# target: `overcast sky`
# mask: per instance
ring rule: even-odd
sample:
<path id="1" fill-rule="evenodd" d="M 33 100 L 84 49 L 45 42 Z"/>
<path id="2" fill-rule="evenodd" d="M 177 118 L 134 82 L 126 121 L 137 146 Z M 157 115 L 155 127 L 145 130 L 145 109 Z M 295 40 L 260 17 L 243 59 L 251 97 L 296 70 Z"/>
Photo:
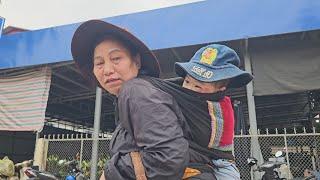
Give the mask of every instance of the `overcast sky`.
<path id="1" fill-rule="evenodd" d="M 200 0 L 0 0 L 0 16 L 6 19 L 5 27 L 8 26 L 14 26 L 31 30 L 39 29 L 56 26 L 80 22 L 90 19 L 98 19 L 113 16 L 149 10 L 178 5 L 199 1 Z"/>

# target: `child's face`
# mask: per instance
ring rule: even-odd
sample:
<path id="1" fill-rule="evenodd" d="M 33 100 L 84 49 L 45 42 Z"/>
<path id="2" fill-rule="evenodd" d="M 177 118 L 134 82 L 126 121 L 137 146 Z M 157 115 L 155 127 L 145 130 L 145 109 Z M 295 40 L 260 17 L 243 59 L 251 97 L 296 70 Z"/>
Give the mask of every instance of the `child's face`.
<path id="1" fill-rule="evenodd" d="M 182 86 L 185 88 L 189 89 L 196 92 L 203 93 L 215 93 L 217 92 L 226 90 L 226 85 L 224 82 L 223 84 L 218 82 L 207 83 L 199 81 L 195 79 L 188 75 L 186 75 Z"/>

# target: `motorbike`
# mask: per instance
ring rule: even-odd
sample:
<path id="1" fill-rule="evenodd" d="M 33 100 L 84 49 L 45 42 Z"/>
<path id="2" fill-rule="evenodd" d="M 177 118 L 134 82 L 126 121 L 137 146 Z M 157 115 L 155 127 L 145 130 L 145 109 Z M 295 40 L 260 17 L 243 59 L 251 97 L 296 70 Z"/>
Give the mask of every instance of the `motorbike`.
<path id="1" fill-rule="evenodd" d="M 68 172 L 69 172 L 67 176 L 66 175 L 66 180 L 84 180 L 86 179 L 84 175 L 83 176 L 82 172 L 78 166 L 78 161 L 76 160 L 70 160 L 72 161 L 62 162 L 63 163 L 68 166 Z"/>
<path id="2" fill-rule="evenodd" d="M 304 180 L 320 180 L 320 172 L 318 171 L 314 171 L 307 169 L 304 171 Z"/>
<path id="3" fill-rule="evenodd" d="M 64 178 L 67 180 L 86 180 L 85 176 L 83 174 L 78 165 L 80 155 L 78 153 L 73 160 L 67 161 L 69 160 L 63 159 L 65 160 L 60 160 L 58 163 L 61 167 L 66 168 L 67 172 L 67 175 L 63 174 L 65 175 L 60 174 L 60 172 L 53 174 L 49 172 L 43 171 L 39 171 L 39 167 L 38 166 L 34 166 L 27 168 L 24 172 L 30 179 L 28 180 L 53 180 L 64 179 Z"/>
<path id="4" fill-rule="evenodd" d="M 44 171 L 40 171 L 38 166 L 32 166 L 30 167 L 25 169 L 24 171 L 25 175 L 30 179 L 27 180 L 57 180 L 60 179 L 56 177 L 56 176 L 49 172 Z"/>
<path id="5" fill-rule="evenodd" d="M 262 180 L 285 180 L 289 179 L 289 177 L 288 173 L 282 172 L 280 167 L 282 166 L 286 166 L 286 163 L 283 156 L 285 154 L 281 151 L 277 151 L 275 155 L 275 158 L 269 158 L 269 161 L 265 161 L 263 164 L 259 165 L 257 165 L 258 161 L 256 158 L 252 157 L 248 158 L 247 161 L 249 166 L 253 168 L 253 171 L 265 172 L 262 177 Z M 289 171 L 287 168 L 283 167 L 281 168 L 283 169 L 287 169 L 287 171 Z M 254 168 L 252 167 L 257 166 Z M 285 174 L 287 175 L 282 175 Z"/>

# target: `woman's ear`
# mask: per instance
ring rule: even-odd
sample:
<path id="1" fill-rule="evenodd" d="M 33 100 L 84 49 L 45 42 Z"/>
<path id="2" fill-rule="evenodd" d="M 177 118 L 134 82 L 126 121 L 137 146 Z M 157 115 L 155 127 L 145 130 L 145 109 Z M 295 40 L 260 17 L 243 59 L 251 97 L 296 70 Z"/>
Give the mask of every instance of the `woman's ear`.
<path id="1" fill-rule="evenodd" d="M 138 54 L 134 56 L 134 62 L 137 66 L 139 70 L 141 67 L 141 57 L 139 53 Z"/>

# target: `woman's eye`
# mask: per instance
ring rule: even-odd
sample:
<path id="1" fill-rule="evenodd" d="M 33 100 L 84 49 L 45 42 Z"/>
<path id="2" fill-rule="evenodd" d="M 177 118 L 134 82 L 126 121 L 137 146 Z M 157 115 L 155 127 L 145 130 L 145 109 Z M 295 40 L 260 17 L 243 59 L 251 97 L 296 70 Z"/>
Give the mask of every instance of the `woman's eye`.
<path id="1" fill-rule="evenodd" d="M 188 84 L 190 82 L 188 80 L 184 80 L 186 81 L 184 82 Z"/>
<path id="2" fill-rule="evenodd" d="M 103 65 L 103 62 L 95 62 L 95 66 L 99 66 Z"/>
<path id="3" fill-rule="evenodd" d="M 122 58 L 120 57 L 114 57 L 110 59 L 112 60 L 111 61 L 115 63 L 116 63 Z"/>

